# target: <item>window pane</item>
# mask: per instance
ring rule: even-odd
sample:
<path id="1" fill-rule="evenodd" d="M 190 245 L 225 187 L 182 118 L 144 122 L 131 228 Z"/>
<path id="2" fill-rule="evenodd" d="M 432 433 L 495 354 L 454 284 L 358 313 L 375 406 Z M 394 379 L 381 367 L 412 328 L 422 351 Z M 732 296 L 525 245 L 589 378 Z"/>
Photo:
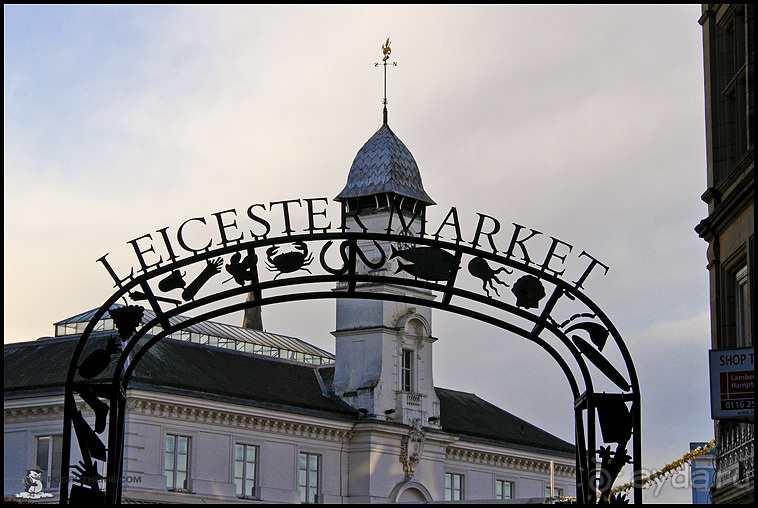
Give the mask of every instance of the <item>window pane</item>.
<path id="1" fill-rule="evenodd" d="M 173 453 L 175 448 L 175 440 L 174 436 L 170 435 L 169 434 L 166 438 L 166 452 L 168 452 Z"/>
<path id="2" fill-rule="evenodd" d="M 236 492 L 237 495 L 243 495 L 242 479 L 238 477 L 237 476 L 234 480 Z"/>
<path id="3" fill-rule="evenodd" d="M 307 474 L 305 470 L 301 469 L 298 473 L 298 485 L 301 486 L 306 486 L 306 474 Z"/>
<path id="4" fill-rule="evenodd" d="M 50 477 L 46 483 L 48 488 L 59 488 L 60 476 L 61 476 L 60 469 L 62 457 L 62 445 L 63 439 L 62 435 L 52 436 L 52 451 L 50 467 Z"/>
<path id="5" fill-rule="evenodd" d="M 740 347 L 750 346 L 751 342 L 749 338 L 749 280 L 747 274 L 747 268 L 742 268 L 736 275 L 736 330 L 737 340 L 736 345 Z"/>
<path id="6" fill-rule="evenodd" d="M 178 453 L 181 453 L 186 454 L 188 450 L 188 440 L 189 438 L 181 436 L 180 435 L 177 439 L 178 441 L 177 446 L 178 444 Z"/>
<path id="7" fill-rule="evenodd" d="M 187 476 L 186 472 L 177 472 L 176 475 L 176 488 L 185 489 L 187 489 L 187 485 L 186 480 L 187 480 Z"/>
<path id="8" fill-rule="evenodd" d="M 309 485 L 312 489 L 313 488 L 317 487 L 318 483 L 318 472 L 316 471 L 311 471 L 308 477 Z"/>
<path id="9" fill-rule="evenodd" d="M 37 442 L 36 463 L 37 467 L 43 471 L 42 477 L 43 484 L 43 488 L 48 488 L 48 480 L 49 472 L 48 468 L 49 462 L 49 457 L 50 437 L 38 437 Z"/>
<path id="10" fill-rule="evenodd" d="M 170 488 L 174 488 L 174 484 L 173 479 L 174 481 L 173 475 L 173 471 L 168 469 L 165 473 L 167 481 L 167 488 L 172 489 Z"/>
<path id="11" fill-rule="evenodd" d="M 246 459 L 248 463 L 252 462 L 255 462 L 256 458 L 256 447 L 254 446 L 248 446 L 246 447 L 247 455 Z"/>
<path id="12" fill-rule="evenodd" d="M 46 469 L 47 468 L 49 453 L 49 445 L 50 437 L 39 437 L 37 440 L 37 466 L 42 469 Z"/>

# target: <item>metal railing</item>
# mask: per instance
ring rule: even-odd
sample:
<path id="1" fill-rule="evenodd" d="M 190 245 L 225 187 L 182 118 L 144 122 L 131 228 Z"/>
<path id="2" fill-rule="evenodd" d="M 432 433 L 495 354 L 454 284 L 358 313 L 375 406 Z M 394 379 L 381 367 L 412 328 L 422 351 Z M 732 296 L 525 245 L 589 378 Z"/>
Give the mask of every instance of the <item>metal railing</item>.
<path id="1" fill-rule="evenodd" d="M 753 477 L 754 473 L 754 424 L 741 423 L 721 435 L 720 450 L 716 458 L 717 478 L 722 481 L 717 481 L 717 487 L 724 487 L 732 483 Z M 733 470 L 733 474 L 723 474 Z"/>

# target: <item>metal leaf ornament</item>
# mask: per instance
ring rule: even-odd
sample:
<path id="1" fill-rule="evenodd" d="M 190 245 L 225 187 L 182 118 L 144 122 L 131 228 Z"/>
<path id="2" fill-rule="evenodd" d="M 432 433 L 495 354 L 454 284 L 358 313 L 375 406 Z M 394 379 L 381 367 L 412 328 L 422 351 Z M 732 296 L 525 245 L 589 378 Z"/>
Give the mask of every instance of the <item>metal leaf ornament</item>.
<path id="1" fill-rule="evenodd" d="M 579 329 L 587 331 L 593 344 L 597 347 L 599 351 L 602 351 L 609 335 L 609 331 L 603 326 L 594 322 L 585 322 L 581 323 L 578 323 L 566 329 L 565 332 L 567 335 L 574 330 Z"/>

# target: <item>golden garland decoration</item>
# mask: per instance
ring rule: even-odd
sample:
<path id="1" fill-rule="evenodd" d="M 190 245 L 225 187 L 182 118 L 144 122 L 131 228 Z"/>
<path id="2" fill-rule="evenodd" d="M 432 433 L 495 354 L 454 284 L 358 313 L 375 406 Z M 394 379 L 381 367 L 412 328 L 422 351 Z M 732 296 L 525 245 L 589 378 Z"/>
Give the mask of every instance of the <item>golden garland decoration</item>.
<path id="1" fill-rule="evenodd" d="M 665 465 L 664 467 L 648 476 L 641 481 L 642 488 L 646 488 L 650 484 L 654 482 L 665 480 L 669 474 L 676 471 L 697 457 L 706 453 L 712 449 L 715 445 L 715 439 L 713 439 L 702 447 L 697 447 L 696 449 L 686 453 L 679 459 L 671 463 Z M 616 487 L 611 490 L 613 494 L 626 491 L 633 487 L 633 481 Z"/>

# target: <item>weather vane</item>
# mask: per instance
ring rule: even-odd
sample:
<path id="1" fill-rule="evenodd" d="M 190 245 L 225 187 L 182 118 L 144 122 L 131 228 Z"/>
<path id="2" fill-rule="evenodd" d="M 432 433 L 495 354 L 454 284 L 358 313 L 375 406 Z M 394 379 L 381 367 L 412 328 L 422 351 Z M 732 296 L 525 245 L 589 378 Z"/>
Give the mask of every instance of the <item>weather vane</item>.
<path id="1" fill-rule="evenodd" d="M 386 74 L 387 65 L 390 64 L 395 67 L 398 64 L 395 62 L 388 62 L 391 53 L 390 42 L 389 36 L 386 41 L 382 46 L 383 57 L 382 60 L 382 64 L 380 64 L 384 66 L 384 95 L 382 104 L 384 105 L 383 113 L 384 117 L 384 123 L 387 123 L 387 110 L 386 106 L 388 102 L 387 99 L 387 72 Z M 375 67 L 381 65 L 377 62 L 375 62 Z"/>

